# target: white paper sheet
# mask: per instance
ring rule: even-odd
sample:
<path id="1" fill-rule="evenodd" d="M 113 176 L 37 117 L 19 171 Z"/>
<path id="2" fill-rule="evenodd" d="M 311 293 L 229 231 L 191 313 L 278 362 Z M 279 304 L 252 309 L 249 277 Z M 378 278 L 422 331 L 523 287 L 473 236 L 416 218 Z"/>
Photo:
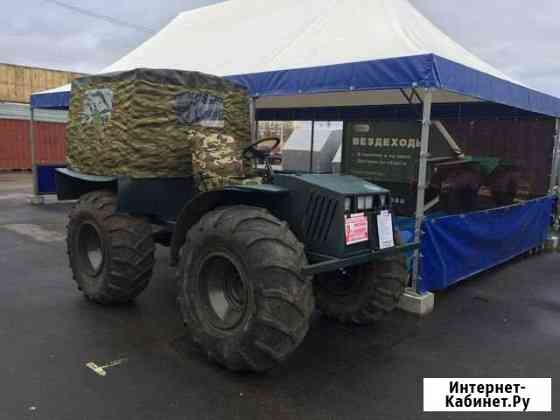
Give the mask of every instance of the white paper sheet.
<path id="1" fill-rule="evenodd" d="M 393 229 L 392 216 L 390 212 L 384 209 L 377 217 L 378 234 L 379 240 L 379 245 L 380 249 L 385 249 L 390 248 L 395 246 L 393 233 Z"/>

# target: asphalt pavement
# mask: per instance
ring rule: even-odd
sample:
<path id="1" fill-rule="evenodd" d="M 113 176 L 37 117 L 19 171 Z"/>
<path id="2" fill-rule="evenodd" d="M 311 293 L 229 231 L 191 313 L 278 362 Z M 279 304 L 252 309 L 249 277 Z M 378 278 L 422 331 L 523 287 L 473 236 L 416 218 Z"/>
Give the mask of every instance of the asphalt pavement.
<path id="1" fill-rule="evenodd" d="M 28 174 L 0 174 L 0 419 L 92 420 L 229 419 L 464 419 L 555 418 L 553 414 L 422 414 L 422 377 L 553 377 L 553 409 L 560 406 L 560 397 L 554 386 L 554 378 L 560 375 L 560 253 L 524 257 L 437 295 L 435 313 L 422 319 L 397 311 L 374 327 L 348 327 L 328 321 L 315 314 L 310 332 L 297 352 L 281 367 L 265 374 L 234 374 L 208 362 L 188 338 L 177 309 L 174 271 L 168 267 L 167 248 L 158 248 L 158 260 L 151 285 L 132 305 L 106 308 L 86 301 L 76 288 L 68 268 L 64 241 L 66 214 L 72 204 L 51 202 L 41 207 L 27 204 L 31 181 Z M 105 367 L 105 377 L 94 372 L 87 364 Z"/>

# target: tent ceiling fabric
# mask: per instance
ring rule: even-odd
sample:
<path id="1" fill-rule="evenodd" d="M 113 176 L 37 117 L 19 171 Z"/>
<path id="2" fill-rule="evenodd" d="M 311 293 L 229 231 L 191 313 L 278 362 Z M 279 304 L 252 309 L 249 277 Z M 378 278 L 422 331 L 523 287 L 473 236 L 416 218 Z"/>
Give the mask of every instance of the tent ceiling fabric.
<path id="1" fill-rule="evenodd" d="M 407 0 L 286 0 L 273 2 L 257 0 L 231 0 L 182 13 L 154 36 L 107 68 L 103 72 L 119 71 L 142 67 L 199 71 L 231 78 L 248 86 L 253 95 L 261 97 L 257 106 L 315 106 L 317 99 L 308 99 L 308 95 L 321 94 L 319 98 L 351 106 L 357 99 L 371 99 L 374 103 L 405 103 L 404 98 L 397 99 L 398 89 L 414 86 L 435 88 L 452 94 L 437 94 L 435 99 L 445 102 L 451 97 L 459 102 L 468 102 L 475 98 L 551 115 L 560 115 L 560 100 L 529 89 L 483 61 L 452 40 L 415 9 Z M 69 85 L 50 92 L 69 92 Z M 355 91 L 380 91 L 357 96 Z"/>
<path id="2" fill-rule="evenodd" d="M 309 95 L 287 96 L 266 96 L 258 98 L 257 105 L 259 109 L 304 108 L 355 106 L 402 105 L 409 103 L 400 90 L 388 89 L 389 90 L 326 93 Z M 479 100 L 450 92 L 438 90 L 434 92 L 433 103 L 442 103 L 479 102 Z M 419 103 L 418 98 L 412 97 L 412 103 Z M 406 95 L 410 97 L 410 89 L 405 90 Z M 418 94 L 423 98 L 423 92 L 419 89 Z"/>

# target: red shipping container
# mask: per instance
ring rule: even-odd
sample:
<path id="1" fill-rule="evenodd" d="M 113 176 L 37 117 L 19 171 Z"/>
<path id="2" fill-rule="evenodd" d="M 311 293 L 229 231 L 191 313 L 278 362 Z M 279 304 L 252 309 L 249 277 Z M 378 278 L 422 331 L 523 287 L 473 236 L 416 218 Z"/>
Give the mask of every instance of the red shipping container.
<path id="1" fill-rule="evenodd" d="M 31 147 L 29 134 L 29 121 L 23 120 L 0 119 L 0 170 L 20 170 L 31 169 L 32 165 L 31 158 Z M 66 144 L 66 124 L 61 123 L 41 122 L 34 122 L 34 129 L 36 142 L 37 164 L 61 164 L 65 162 Z"/>

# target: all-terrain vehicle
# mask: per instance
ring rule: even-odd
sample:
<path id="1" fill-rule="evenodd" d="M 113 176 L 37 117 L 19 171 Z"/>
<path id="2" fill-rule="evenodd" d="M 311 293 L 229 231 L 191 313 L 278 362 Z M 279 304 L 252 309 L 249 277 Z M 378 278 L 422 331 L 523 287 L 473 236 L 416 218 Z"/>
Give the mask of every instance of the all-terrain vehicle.
<path id="1" fill-rule="evenodd" d="M 280 363 L 295 350 L 306 335 L 315 306 L 326 316 L 346 323 L 369 324 L 395 308 L 404 290 L 408 275 L 404 254 L 418 244 L 401 245 L 392 224 L 390 191 L 351 175 L 273 172 L 268 164 L 258 183 L 222 185 L 214 189 L 200 189 L 205 176 L 135 177 L 125 175 L 90 175 L 77 170 L 70 159 L 70 169 L 60 169 L 56 175 L 59 199 L 79 199 L 69 216 L 67 243 L 70 266 L 78 287 L 88 299 L 101 304 L 128 303 L 146 289 L 153 273 L 155 243 L 170 247 L 170 265 L 177 267 L 179 307 L 193 339 L 212 360 L 234 371 L 264 371 Z M 95 130 L 107 130 L 112 117 L 106 112 L 107 103 L 116 109 L 117 102 L 105 84 L 94 89 L 87 84 L 86 97 L 103 99 L 80 109 L 77 117 L 70 113 L 72 131 L 72 117 L 81 119 L 75 124 L 97 124 Z M 243 148 L 242 155 L 247 160 L 268 160 L 267 150 L 275 150 L 279 139 L 264 139 Z M 191 112 L 189 122 L 222 118 L 214 99 L 196 97 L 206 105 L 199 115 Z M 73 101 L 82 85 L 73 86 Z M 100 144 L 107 144 L 112 138 L 104 138 Z M 136 74 L 134 83 L 143 78 Z"/>

